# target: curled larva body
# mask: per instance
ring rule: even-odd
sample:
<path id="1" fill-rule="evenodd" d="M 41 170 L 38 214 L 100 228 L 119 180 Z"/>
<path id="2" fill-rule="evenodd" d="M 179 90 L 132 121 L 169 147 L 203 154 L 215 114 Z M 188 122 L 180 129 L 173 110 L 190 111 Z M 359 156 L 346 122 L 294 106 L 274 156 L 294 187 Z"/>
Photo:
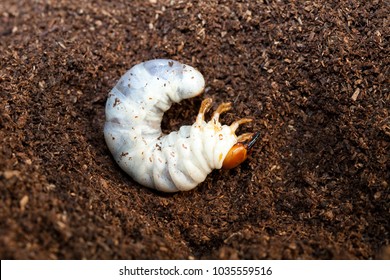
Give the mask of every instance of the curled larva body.
<path id="1" fill-rule="evenodd" d="M 106 106 L 106 121 L 104 129 L 105 139 L 109 149 L 119 166 L 136 181 L 145 186 L 166 192 L 186 191 L 192 189 L 205 180 L 206 176 L 214 169 L 222 168 L 226 156 L 235 144 L 241 140 L 253 139 L 253 134 L 244 134 L 238 137 L 234 133 L 240 124 L 251 120 L 243 118 L 229 126 L 219 124 L 219 114 L 230 109 L 230 103 L 222 103 L 212 116 L 209 122 L 205 122 L 204 115 L 211 106 L 211 99 L 204 99 L 195 123 L 191 126 L 182 126 L 178 131 L 174 131 L 167 135 L 162 134 L 161 123 L 164 112 L 170 108 L 173 102 L 179 102 L 184 99 L 196 96 L 203 92 L 205 84 L 202 74 L 192 67 L 172 60 L 157 59 L 144 62 L 135 66 L 123 75 L 109 94 Z M 238 164 L 233 163 L 233 167 Z"/>

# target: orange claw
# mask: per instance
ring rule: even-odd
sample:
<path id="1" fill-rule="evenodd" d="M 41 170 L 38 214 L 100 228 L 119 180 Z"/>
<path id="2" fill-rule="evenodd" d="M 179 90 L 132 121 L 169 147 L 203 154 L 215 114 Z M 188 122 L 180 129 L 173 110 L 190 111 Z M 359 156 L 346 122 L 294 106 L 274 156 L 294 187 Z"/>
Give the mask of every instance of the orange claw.
<path id="1" fill-rule="evenodd" d="M 234 168 L 240 164 L 247 159 L 248 154 L 253 146 L 256 142 L 260 136 L 260 132 L 259 132 L 252 134 L 251 138 L 249 141 L 239 142 L 234 145 L 233 146 L 229 151 L 226 156 L 223 162 L 222 167 L 224 169 L 230 169 Z"/>

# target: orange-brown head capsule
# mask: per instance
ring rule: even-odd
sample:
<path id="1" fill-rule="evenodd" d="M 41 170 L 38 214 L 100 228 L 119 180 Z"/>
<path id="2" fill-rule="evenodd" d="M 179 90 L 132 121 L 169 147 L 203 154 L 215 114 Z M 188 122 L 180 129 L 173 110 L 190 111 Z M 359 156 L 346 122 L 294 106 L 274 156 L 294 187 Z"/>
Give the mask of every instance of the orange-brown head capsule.
<path id="1" fill-rule="evenodd" d="M 223 162 L 222 167 L 224 169 L 230 169 L 234 168 L 246 160 L 249 152 L 258 139 L 260 134 L 259 132 L 258 132 L 253 135 L 251 140 L 248 142 L 239 142 L 234 145 L 229 151 L 226 156 Z"/>
<path id="2" fill-rule="evenodd" d="M 247 157 L 247 149 L 243 143 L 236 143 L 229 151 L 225 158 L 223 162 L 222 168 L 225 169 L 231 169 L 237 166 L 243 162 Z"/>

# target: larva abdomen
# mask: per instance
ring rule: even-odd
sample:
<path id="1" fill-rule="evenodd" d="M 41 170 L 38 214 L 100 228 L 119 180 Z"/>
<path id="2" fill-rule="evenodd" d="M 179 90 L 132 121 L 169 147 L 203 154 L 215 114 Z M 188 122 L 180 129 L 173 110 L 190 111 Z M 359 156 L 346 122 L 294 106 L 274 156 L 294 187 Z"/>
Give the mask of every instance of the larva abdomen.
<path id="1" fill-rule="evenodd" d="M 152 188 L 165 187 L 172 191 L 178 191 L 173 188 L 177 173 L 172 174 L 175 168 L 173 164 L 169 168 L 169 163 L 173 162 L 171 153 L 167 153 L 156 149 L 159 137 L 163 137 L 161 130 L 161 123 L 164 112 L 170 108 L 173 102 L 179 102 L 184 99 L 194 97 L 203 91 L 205 83 L 202 74 L 190 66 L 172 60 L 158 59 L 138 64 L 125 73 L 110 92 L 106 106 L 106 121 L 104 132 L 107 145 L 117 162 L 125 172 L 129 174 L 137 181 Z M 169 151 L 168 145 L 165 149 Z M 168 171 L 171 170 L 172 176 Z"/>

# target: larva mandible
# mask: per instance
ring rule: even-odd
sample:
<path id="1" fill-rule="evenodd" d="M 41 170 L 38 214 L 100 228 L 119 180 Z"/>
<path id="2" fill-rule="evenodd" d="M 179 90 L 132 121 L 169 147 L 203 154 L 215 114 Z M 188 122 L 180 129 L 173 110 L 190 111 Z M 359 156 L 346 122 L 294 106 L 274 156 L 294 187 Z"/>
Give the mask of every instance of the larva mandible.
<path id="1" fill-rule="evenodd" d="M 187 191 L 192 189 L 205 180 L 206 176 L 214 169 L 227 168 L 233 168 L 245 160 L 248 152 L 258 138 L 259 133 L 246 133 L 236 137 L 235 131 L 239 126 L 252 120 L 245 118 L 233 122 L 230 126 L 220 124 L 219 119 L 220 114 L 227 111 L 231 108 L 231 103 L 222 103 L 213 114 L 210 121 L 205 122 L 205 114 L 210 108 L 213 101 L 209 98 L 205 99 L 202 103 L 195 122 L 192 126 L 182 126 L 178 131 L 174 131 L 167 135 L 162 134 L 161 123 L 164 112 L 170 108 L 173 102 L 179 102 L 184 99 L 196 96 L 203 92 L 205 84 L 202 74 L 192 67 L 173 60 L 163 59 L 156 59 L 137 64 L 124 74 L 109 94 L 106 106 L 106 120 L 104 128 L 105 139 L 109 149 L 119 166 L 135 180 L 142 185 L 166 192 Z"/>

